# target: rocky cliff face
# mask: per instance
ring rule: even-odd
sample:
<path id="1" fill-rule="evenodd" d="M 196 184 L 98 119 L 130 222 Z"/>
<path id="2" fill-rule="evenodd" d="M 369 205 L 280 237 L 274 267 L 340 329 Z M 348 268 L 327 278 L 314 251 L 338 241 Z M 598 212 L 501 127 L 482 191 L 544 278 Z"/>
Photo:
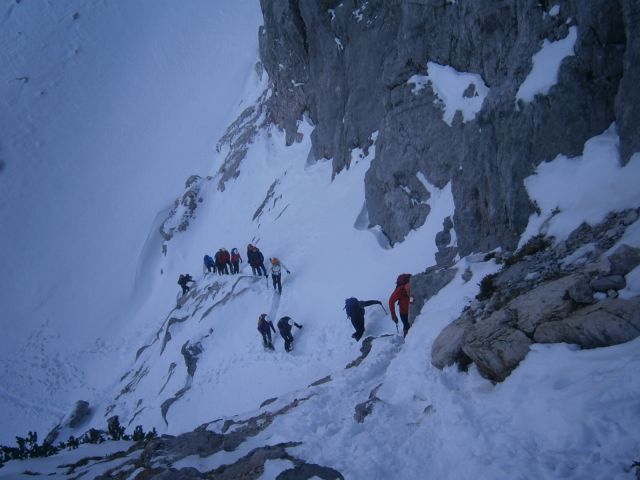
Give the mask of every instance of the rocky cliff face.
<path id="1" fill-rule="evenodd" d="M 332 159 L 335 173 L 349 165 L 351 148 L 372 146 L 372 134 L 377 131 L 376 155 L 366 178 L 366 202 L 371 225 L 380 225 L 392 244 L 403 240 L 409 231 L 422 225 L 429 214 L 429 188 L 441 188 L 451 181 L 456 208 L 453 220 L 460 255 L 502 247 L 513 250 L 535 206 L 530 201 L 522 182 L 541 161 L 550 160 L 560 153 L 570 156 L 579 154 L 585 141 L 617 122 L 624 162 L 639 148 L 640 113 L 635 88 L 640 72 L 637 38 L 639 3 L 635 0 L 569 0 L 556 3 L 536 0 L 499 1 L 491 0 L 463 1 L 427 0 L 412 2 L 397 0 L 292 0 L 285 2 L 261 1 L 265 22 L 260 34 L 261 55 L 273 93 L 269 101 L 270 120 L 286 130 L 289 144 L 295 140 L 298 122 L 305 114 L 315 126 L 312 136 L 314 157 Z M 562 60 L 556 84 L 545 94 L 517 100 L 519 90 L 533 68 L 533 57 L 546 42 L 566 41 L 574 36 L 573 53 Z M 472 116 L 460 110 L 442 113 L 446 103 L 438 94 L 430 67 L 450 66 L 459 78 L 475 78 L 461 91 L 462 100 L 478 101 L 479 106 Z"/>
<path id="2" fill-rule="evenodd" d="M 440 368 L 456 363 L 463 368 L 473 362 L 483 376 L 495 381 L 503 381 L 527 355 L 532 343 L 569 343 L 585 348 L 605 347 L 630 341 L 640 335 L 640 296 L 617 297 L 627 284 L 625 276 L 640 264 L 640 249 L 626 244 L 621 240 L 628 228 L 638 220 L 638 211 L 632 210 L 612 214 L 601 224 L 593 226 L 583 224 L 571 234 L 567 240 L 556 245 L 541 237 L 534 238 L 511 258 L 496 259 L 504 264 L 500 272 L 483 278 L 477 301 L 470 305 L 460 317 L 445 328 L 434 342 L 431 354 L 433 365 Z"/>

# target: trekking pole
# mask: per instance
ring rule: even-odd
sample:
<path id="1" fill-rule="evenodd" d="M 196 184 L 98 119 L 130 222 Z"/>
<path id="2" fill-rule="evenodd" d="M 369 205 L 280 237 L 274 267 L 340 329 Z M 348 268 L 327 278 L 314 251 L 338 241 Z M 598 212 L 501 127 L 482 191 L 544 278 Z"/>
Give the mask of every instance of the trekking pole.
<path id="1" fill-rule="evenodd" d="M 397 334 L 399 334 L 398 324 L 396 321 L 395 323 Z"/>
<path id="2" fill-rule="evenodd" d="M 383 310 L 386 316 L 387 312 L 383 305 L 381 304 L 383 303 L 379 303 L 379 305 Z"/>

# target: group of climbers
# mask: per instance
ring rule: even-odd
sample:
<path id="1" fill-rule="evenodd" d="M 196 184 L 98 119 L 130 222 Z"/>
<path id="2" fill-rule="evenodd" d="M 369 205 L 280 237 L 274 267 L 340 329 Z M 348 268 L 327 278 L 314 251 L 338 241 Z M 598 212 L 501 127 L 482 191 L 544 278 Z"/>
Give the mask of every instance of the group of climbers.
<path id="1" fill-rule="evenodd" d="M 288 316 L 282 316 L 277 324 L 279 332 L 284 340 L 284 345 L 285 351 L 289 352 L 292 350 L 294 338 L 292 334 L 292 327 L 295 326 L 299 329 L 303 329 L 303 326 L 295 322 Z M 263 313 L 259 316 L 258 321 L 257 328 L 262 336 L 263 341 L 263 345 L 266 349 L 275 350 L 273 344 L 273 340 L 271 335 L 271 331 L 276 332 L 272 321 L 268 317 L 266 313 Z"/>
<path id="2" fill-rule="evenodd" d="M 411 326 L 409 322 L 409 308 L 413 300 L 410 283 L 411 274 L 406 273 L 397 276 L 396 285 L 388 301 L 391 317 L 397 328 L 398 320 L 395 307 L 398 303 L 400 317 L 403 327 L 403 336 L 406 337 Z M 226 249 L 222 248 L 215 254 L 215 259 L 208 255 L 204 255 L 204 265 L 207 272 L 217 271 L 219 275 L 239 273 L 239 264 L 243 261 L 237 249 L 233 248 L 230 254 Z M 365 330 L 365 308 L 372 305 L 379 305 L 386 312 L 381 301 L 377 300 L 360 300 L 354 297 L 346 298 L 344 309 L 355 330 L 352 336 L 357 342 L 361 339 Z M 247 244 L 247 260 L 252 269 L 254 276 L 268 276 L 264 263 L 264 257 L 261 251 L 253 244 Z M 302 325 L 297 324 L 288 316 L 282 316 L 278 322 L 278 329 L 285 342 L 285 350 L 290 351 L 293 343 L 292 326 L 302 329 Z M 258 330 L 261 334 L 265 348 L 274 349 L 271 335 L 271 331 L 276 332 L 275 327 L 264 312 L 258 319 Z M 281 295 L 282 289 L 281 276 L 283 268 L 289 275 L 290 271 L 277 257 L 270 257 L 270 272 L 274 289 Z M 190 289 L 188 284 L 195 282 L 189 274 L 184 274 L 179 277 L 178 283 L 182 288 L 182 295 L 186 294 Z"/>
<path id="3" fill-rule="evenodd" d="M 204 268 L 206 273 L 216 272 L 220 275 L 233 274 L 239 274 L 239 265 L 243 260 L 237 248 L 233 248 L 230 254 L 226 248 L 220 248 L 215 254 L 214 258 L 207 254 L 203 257 Z"/>
<path id="4" fill-rule="evenodd" d="M 209 273 L 216 272 L 220 275 L 235 274 L 239 274 L 240 270 L 240 264 L 243 260 L 237 248 L 233 248 L 230 253 L 224 248 L 220 248 L 213 258 L 206 253 L 203 258 L 204 269 L 205 273 Z M 247 260 L 252 269 L 253 275 L 269 277 L 264 263 L 264 256 L 257 246 L 248 243 L 247 250 Z M 282 283 L 281 276 L 283 268 L 289 274 L 292 272 L 276 257 L 271 257 L 269 272 L 271 275 L 274 289 L 280 294 L 282 293 Z M 182 286 L 184 295 L 190 289 L 182 284 L 182 278 L 186 275 L 181 275 L 178 283 Z M 189 281 L 193 281 L 189 275 Z"/>

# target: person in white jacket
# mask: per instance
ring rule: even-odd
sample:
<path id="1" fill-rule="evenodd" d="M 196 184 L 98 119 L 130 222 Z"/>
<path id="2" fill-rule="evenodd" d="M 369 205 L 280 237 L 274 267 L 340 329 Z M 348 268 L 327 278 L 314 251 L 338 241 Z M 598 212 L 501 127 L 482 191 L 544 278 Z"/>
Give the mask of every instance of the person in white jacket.
<path id="1" fill-rule="evenodd" d="M 277 290 L 280 295 L 282 290 L 281 281 L 281 273 L 283 268 L 289 275 L 291 273 L 287 267 L 276 257 L 271 257 L 270 260 L 271 266 L 270 271 L 272 278 L 274 290 L 278 289 Z"/>

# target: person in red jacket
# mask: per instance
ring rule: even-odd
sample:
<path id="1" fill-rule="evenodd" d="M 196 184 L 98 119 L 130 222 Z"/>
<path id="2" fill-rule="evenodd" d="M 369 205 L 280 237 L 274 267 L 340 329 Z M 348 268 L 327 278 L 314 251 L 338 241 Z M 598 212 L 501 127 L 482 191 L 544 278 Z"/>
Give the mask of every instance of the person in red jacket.
<path id="1" fill-rule="evenodd" d="M 409 319 L 409 306 L 412 302 L 410 280 L 411 274 L 402 274 L 397 278 L 396 287 L 389 299 L 389 307 L 393 321 L 397 324 L 398 320 L 395 309 L 395 304 L 398 303 L 400 316 L 403 324 L 403 333 L 405 338 L 410 328 Z"/>
<path id="2" fill-rule="evenodd" d="M 231 262 L 231 273 L 234 274 L 239 274 L 239 264 L 243 261 L 241 256 L 237 248 L 233 248 L 231 252 L 230 258 Z"/>

